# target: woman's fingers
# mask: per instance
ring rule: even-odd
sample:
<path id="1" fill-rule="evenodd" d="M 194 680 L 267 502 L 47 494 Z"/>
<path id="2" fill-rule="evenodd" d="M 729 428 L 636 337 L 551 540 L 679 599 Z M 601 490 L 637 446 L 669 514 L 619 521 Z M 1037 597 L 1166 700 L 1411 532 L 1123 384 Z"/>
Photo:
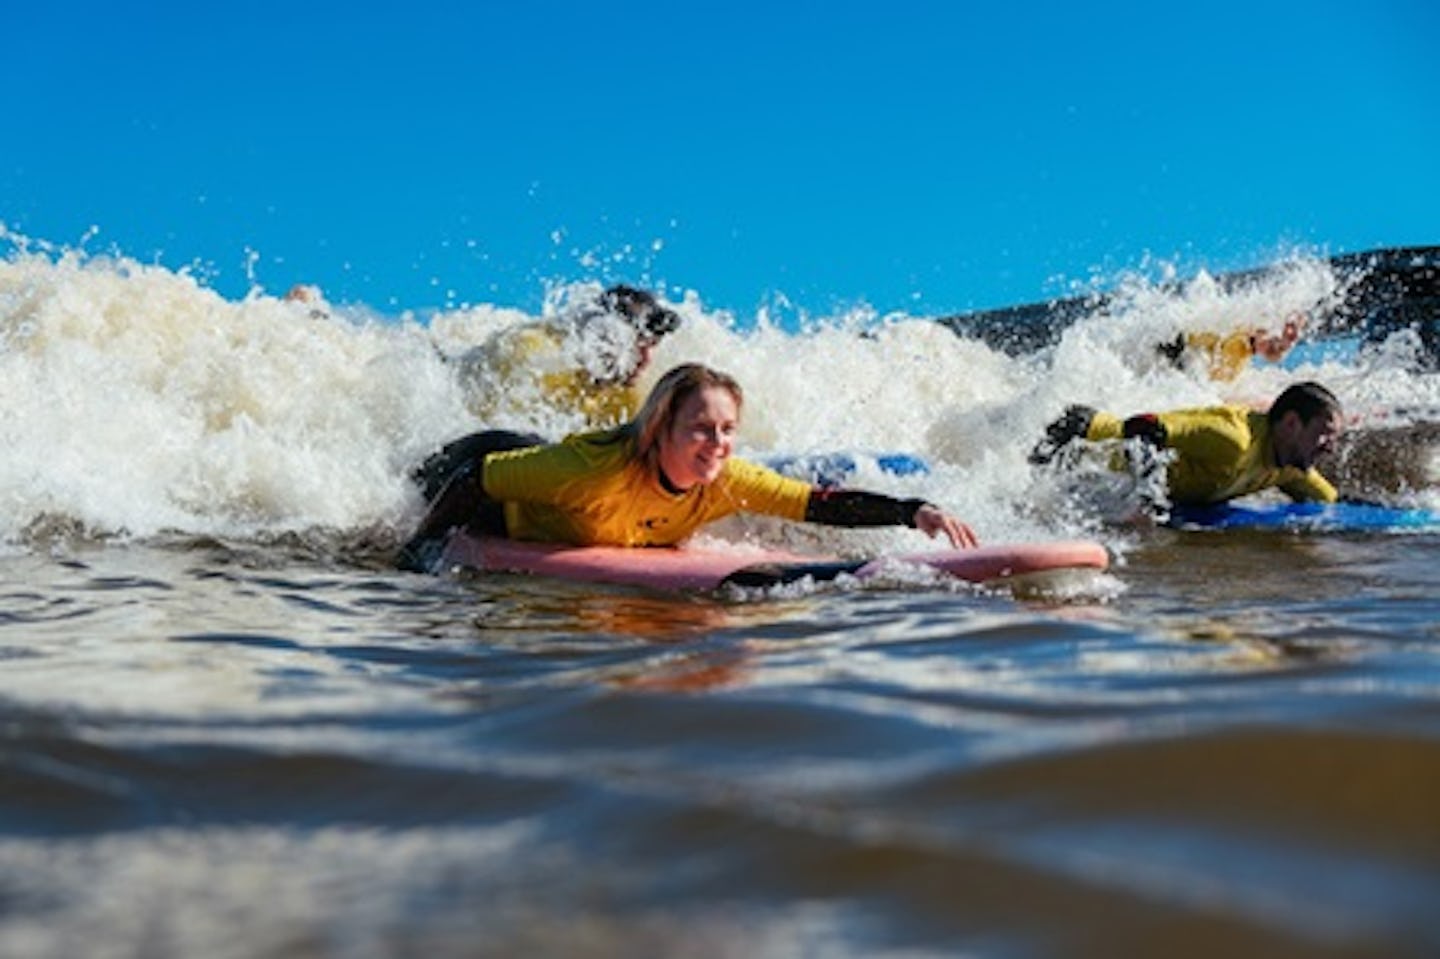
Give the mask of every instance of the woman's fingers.
<path id="1" fill-rule="evenodd" d="M 942 531 L 954 548 L 971 548 L 978 545 L 978 539 L 970 527 L 934 505 L 926 504 L 916 511 L 915 522 L 916 527 L 933 538 Z"/>

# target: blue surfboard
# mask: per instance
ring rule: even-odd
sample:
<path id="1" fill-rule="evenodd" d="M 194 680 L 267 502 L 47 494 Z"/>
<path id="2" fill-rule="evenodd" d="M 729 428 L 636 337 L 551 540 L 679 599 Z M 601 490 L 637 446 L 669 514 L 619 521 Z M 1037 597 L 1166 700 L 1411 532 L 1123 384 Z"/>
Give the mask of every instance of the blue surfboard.
<path id="1" fill-rule="evenodd" d="M 930 473 L 930 466 L 923 458 L 913 454 L 898 452 L 864 453 L 829 452 L 801 454 L 779 454 L 762 457 L 760 462 L 781 474 L 822 486 L 841 486 L 866 465 L 872 465 L 882 472 L 898 476 L 924 475 Z"/>
<path id="2" fill-rule="evenodd" d="M 1306 503 L 1280 503 L 1257 505 L 1220 504 L 1196 507 L 1173 507 L 1168 524 L 1180 528 L 1227 529 L 1231 528 L 1286 529 L 1313 531 L 1366 531 L 1440 529 L 1440 511 L 1418 508 L 1391 507 L 1377 504 L 1343 502 L 1334 504 Z"/>

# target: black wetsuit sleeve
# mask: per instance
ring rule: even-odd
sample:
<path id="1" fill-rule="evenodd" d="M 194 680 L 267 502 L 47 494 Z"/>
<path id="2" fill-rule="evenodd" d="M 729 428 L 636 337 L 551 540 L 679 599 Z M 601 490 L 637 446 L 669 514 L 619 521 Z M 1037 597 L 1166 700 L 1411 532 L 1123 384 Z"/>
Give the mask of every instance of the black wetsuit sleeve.
<path id="1" fill-rule="evenodd" d="M 915 513 L 927 503 L 921 499 L 900 499 L 872 492 L 837 489 L 817 488 L 812 491 L 805 513 L 805 521 L 826 525 L 849 527 L 868 527 L 898 525 L 915 527 Z"/>

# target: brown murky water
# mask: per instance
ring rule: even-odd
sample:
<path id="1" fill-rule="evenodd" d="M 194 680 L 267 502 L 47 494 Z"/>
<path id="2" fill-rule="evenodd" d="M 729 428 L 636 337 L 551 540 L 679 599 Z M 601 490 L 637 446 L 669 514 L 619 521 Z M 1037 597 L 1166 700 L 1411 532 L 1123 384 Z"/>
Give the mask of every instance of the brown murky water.
<path id="1" fill-rule="evenodd" d="M 1440 536 L 1158 532 L 1130 539 L 1112 572 L 1058 597 L 1021 598 L 966 588 L 833 588 L 775 596 L 670 596 L 504 577 L 431 579 L 253 550 L 111 546 L 67 558 L 12 556 L 0 564 L 0 954 L 13 957 L 493 956 L 1433 956 L 1440 944 Z"/>

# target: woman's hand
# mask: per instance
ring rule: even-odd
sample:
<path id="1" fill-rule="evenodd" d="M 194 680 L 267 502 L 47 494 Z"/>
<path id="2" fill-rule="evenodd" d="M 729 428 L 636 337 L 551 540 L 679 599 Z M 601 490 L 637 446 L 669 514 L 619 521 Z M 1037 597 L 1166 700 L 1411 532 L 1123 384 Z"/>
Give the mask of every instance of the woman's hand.
<path id="1" fill-rule="evenodd" d="M 971 548 L 978 545 L 978 539 L 970 527 L 933 504 L 926 503 L 917 509 L 914 518 L 914 527 L 933 538 L 942 531 L 954 548 Z"/>

